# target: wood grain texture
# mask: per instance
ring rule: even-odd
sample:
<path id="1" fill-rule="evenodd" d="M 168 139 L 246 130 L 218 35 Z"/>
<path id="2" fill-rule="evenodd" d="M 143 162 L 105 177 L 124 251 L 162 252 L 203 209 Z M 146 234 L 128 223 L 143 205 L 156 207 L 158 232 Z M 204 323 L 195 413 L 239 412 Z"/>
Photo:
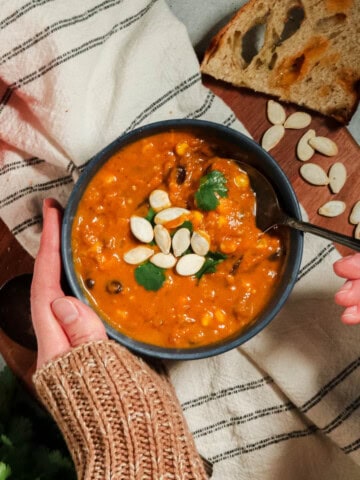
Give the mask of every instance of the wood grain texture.
<path id="1" fill-rule="evenodd" d="M 360 200 L 360 180 L 359 176 L 360 158 L 360 148 L 345 127 L 316 113 L 308 111 L 312 117 L 312 121 L 309 127 L 315 129 L 317 135 L 328 137 L 335 141 L 339 149 L 339 153 L 333 157 L 326 157 L 320 154 L 316 153 L 310 161 L 319 165 L 327 172 L 332 164 L 336 162 L 341 162 L 346 166 L 348 178 L 345 185 L 341 191 L 336 195 L 331 192 L 328 186 L 315 187 L 304 181 L 298 171 L 303 163 L 296 158 L 296 144 L 307 129 L 299 130 L 286 130 L 284 137 L 276 147 L 269 152 L 281 167 L 291 182 L 299 200 L 307 212 L 310 222 L 315 224 L 347 235 L 352 236 L 354 231 L 354 226 L 349 223 L 349 215 L 352 207 L 356 201 Z M 266 116 L 266 104 L 270 97 L 244 89 L 240 89 L 208 77 L 204 77 L 204 84 L 220 97 L 231 107 L 237 117 L 245 126 L 255 141 L 260 142 L 263 134 L 271 126 Z M 347 206 L 346 211 L 340 216 L 333 218 L 329 218 L 322 216 L 317 213 L 319 207 L 326 202 L 334 199 L 344 201 Z M 307 111 L 296 106 L 283 104 L 288 114 L 301 110 Z M 336 246 L 340 253 L 345 255 L 353 252 L 349 249 L 336 244 Z"/>

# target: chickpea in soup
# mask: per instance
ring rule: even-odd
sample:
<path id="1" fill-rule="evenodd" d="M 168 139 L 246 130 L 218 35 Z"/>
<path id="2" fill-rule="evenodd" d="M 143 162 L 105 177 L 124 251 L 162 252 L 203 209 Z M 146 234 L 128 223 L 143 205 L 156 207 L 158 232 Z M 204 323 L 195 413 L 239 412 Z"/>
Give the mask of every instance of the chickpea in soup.
<path id="1" fill-rule="evenodd" d="M 246 328 L 266 306 L 277 284 L 284 262 L 284 241 L 279 233 L 267 234 L 256 228 L 255 217 L 256 198 L 247 175 L 234 160 L 219 157 L 209 142 L 202 138 L 186 131 L 170 131 L 139 140 L 124 147 L 106 162 L 91 180 L 80 202 L 73 225 L 72 236 L 73 257 L 76 273 L 89 301 L 107 323 L 119 331 L 139 341 L 165 347 L 192 348 L 216 342 Z"/>

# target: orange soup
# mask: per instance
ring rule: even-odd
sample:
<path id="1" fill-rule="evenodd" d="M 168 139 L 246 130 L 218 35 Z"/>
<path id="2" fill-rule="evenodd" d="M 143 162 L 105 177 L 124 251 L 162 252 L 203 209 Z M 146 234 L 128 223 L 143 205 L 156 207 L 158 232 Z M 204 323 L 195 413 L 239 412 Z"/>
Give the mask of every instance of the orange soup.
<path id="1" fill-rule="evenodd" d="M 284 242 L 279 233 L 265 234 L 256 227 L 255 218 L 256 199 L 247 175 L 234 160 L 219 156 L 206 140 L 189 132 L 175 131 L 158 134 L 139 140 L 123 148 L 104 164 L 90 182 L 81 200 L 73 223 L 72 236 L 73 257 L 77 276 L 89 301 L 107 323 L 119 331 L 139 341 L 165 347 L 192 348 L 216 342 L 246 328 L 264 308 L 276 287 L 284 261 Z"/>

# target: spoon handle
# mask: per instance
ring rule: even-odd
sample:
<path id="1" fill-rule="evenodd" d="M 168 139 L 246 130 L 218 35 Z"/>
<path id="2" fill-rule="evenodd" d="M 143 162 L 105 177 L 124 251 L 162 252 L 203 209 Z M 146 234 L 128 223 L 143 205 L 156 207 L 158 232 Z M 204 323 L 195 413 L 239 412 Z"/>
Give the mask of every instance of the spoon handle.
<path id="1" fill-rule="evenodd" d="M 356 251 L 360 251 L 360 240 L 355 239 L 343 234 L 338 233 L 309 223 L 300 221 L 290 217 L 287 217 L 284 223 L 289 226 L 298 230 L 309 233 L 317 235 L 332 241 L 346 246 Z"/>

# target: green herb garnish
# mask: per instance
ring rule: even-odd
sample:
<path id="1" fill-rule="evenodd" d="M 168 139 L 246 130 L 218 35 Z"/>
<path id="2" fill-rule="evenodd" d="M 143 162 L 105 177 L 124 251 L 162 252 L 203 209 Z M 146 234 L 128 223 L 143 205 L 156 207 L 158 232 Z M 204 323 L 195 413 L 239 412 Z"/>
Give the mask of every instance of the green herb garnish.
<path id="1" fill-rule="evenodd" d="M 183 222 L 177 229 L 177 230 L 181 228 L 187 228 L 192 234 L 193 230 L 193 225 L 191 221 L 187 220 Z"/>
<path id="2" fill-rule="evenodd" d="M 195 198 L 197 206 L 201 209 L 205 211 L 214 210 L 218 206 L 219 202 L 218 196 L 222 197 L 226 197 L 228 190 L 226 186 L 227 181 L 225 177 L 221 172 L 217 170 L 213 170 L 206 175 L 201 178 L 199 188 L 195 194 Z"/>
<path id="3" fill-rule="evenodd" d="M 215 273 L 216 269 L 216 266 L 227 258 L 227 255 L 224 254 L 220 252 L 208 252 L 207 256 L 206 254 L 206 259 L 203 266 L 202 267 L 195 275 L 196 279 L 200 279 L 204 274 Z"/>
<path id="4" fill-rule="evenodd" d="M 135 269 L 135 278 L 138 284 L 142 286 L 147 290 L 152 291 L 156 291 L 160 289 L 164 282 L 166 278 L 164 271 L 164 269 L 158 267 L 150 262 L 145 263 L 140 265 Z"/>
<path id="5" fill-rule="evenodd" d="M 145 219 L 149 221 L 151 223 L 153 223 L 154 218 L 156 214 L 155 210 L 151 207 L 150 206 L 147 214 L 145 217 Z"/>

